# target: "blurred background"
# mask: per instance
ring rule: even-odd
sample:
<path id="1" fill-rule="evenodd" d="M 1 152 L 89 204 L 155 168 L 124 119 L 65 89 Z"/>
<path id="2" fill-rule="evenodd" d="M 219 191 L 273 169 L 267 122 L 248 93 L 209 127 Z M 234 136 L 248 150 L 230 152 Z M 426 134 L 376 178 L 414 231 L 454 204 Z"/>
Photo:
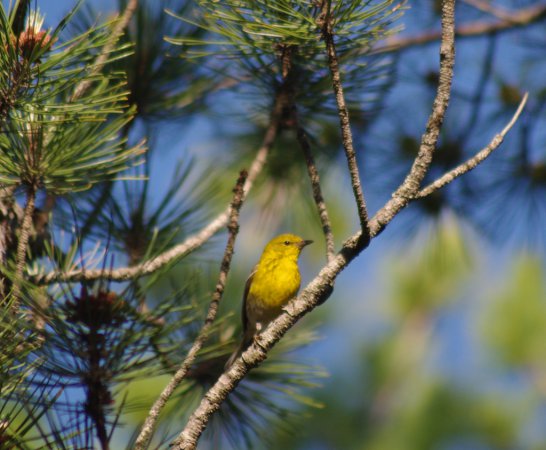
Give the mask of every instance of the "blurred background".
<path id="1" fill-rule="evenodd" d="M 527 108 L 500 148 L 478 168 L 426 199 L 413 203 L 338 277 L 332 297 L 300 322 L 262 367 L 239 387 L 230 404 L 216 417 L 199 447 L 204 449 L 233 448 L 315 450 L 546 449 L 546 124 L 546 4 L 538 0 L 459 0 L 457 8 L 458 28 L 471 31 L 458 36 L 453 93 L 428 182 L 478 152 L 505 126 L 525 92 L 530 92 Z M 163 12 L 164 8 L 188 18 L 195 2 L 141 0 L 128 31 L 135 53 L 115 64 L 127 74 L 131 103 L 137 107 L 137 118 L 124 130 L 132 143 L 145 136 L 150 148 L 145 164 L 134 171 L 148 179 L 117 183 L 112 188 L 115 205 L 103 206 L 102 224 L 83 246 L 107 245 L 115 265 L 138 260 L 148 251 L 144 244 L 154 232 L 157 250 L 181 241 L 225 208 L 239 170 L 250 163 L 261 141 L 271 99 L 267 76 L 255 84 L 247 82 L 244 71 L 228 58 L 220 62 L 215 53 L 192 59 L 183 56 L 190 44 L 166 42 L 163 38 L 206 34 Z M 384 30 L 362 58 L 342 66 L 364 191 L 372 214 L 380 208 L 403 179 L 417 151 L 437 86 L 440 0 L 410 1 L 385 19 Z M 245 281 L 266 242 L 277 233 L 289 231 L 316 242 L 302 254 L 303 286 L 325 263 L 325 243 L 311 194 L 304 158 L 292 131 L 283 130 L 257 183 L 243 207 L 238 240 L 215 339 L 205 350 L 193 378 L 170 403 L 155 443 L 181 429 L 182 419 L 210 384 L 205 363 L 218 354 L 221 343 L 232 349 L 238 335 L 240 302 Z M 300 95 L 300 118 L 310 137 L 332 223 L 337 248 L 358 226 L 333 98 L 318 95 L 328 89 L 327 73 Z M 187 317 L 202 318 L 213 290 L 226 235 L 222 233 L 164 273 L 149 288 L 147 304 L 152 309 L 169 297 L 187 308 Z M 116 403 L 124 405 L 111 448 L 123 448 L 170 376 L 159 372 L 153 376 L 139 376 L 116 383 Z M 126 2 L 87 0 L 67 27 L 67 36 L 108 18 Z M 72 6 L 72 2 L 34 1 L 46 17 L 45 28 L 55 26 Z M 101 198 L 100 186 L 90 194 L 84 212 Z M 172 340 L 174 364 L 182 359 L 185 351 Z M 58 215 L 51 227 L 61 233 L 66 216 Z M 412 36 L 431 36 L 424 44 L 412 44 Z"/>

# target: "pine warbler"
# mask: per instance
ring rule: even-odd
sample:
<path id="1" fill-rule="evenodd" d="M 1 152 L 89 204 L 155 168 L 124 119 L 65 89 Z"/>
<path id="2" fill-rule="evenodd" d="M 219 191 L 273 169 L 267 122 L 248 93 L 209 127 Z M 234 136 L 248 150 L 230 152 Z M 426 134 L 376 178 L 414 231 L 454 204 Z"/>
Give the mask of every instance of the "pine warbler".
<path id="1" fill-rule="evenodd" d="M 244 291 L 242 308 L 243 336 L 242 342 L 226 363 L 226 369 L 230 366 L 252 342 L 255 335 L 265 329 L 266 326 L 282 312 L 282 308 L 296 295 L 300 287 L 301 278 L 298 266 L 298 258 L 302 249 L 313 241 L 304 239 L 292 234 L 282 234 L 272 239 L 266 246 L 259 261 L 247 280 Z"/>

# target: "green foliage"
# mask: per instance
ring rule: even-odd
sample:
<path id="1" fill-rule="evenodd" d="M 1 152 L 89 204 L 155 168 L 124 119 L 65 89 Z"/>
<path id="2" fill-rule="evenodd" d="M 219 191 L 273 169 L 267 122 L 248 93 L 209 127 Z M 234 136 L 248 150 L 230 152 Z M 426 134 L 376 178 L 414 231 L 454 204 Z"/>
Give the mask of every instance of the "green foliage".
<path id="1" fill-rule="evenodd" d="M 9 309 L 14 299 L 10 296 L 1 304 L 0 313 L 0 341 L 1 345 L 0 360 L 0 449 L 23 449 L 34 448 L 34 444 L 37 440 L 55 442 L 55 437 L 47 433 L 40 431 L 39 425 L 44 416 L 49 414 L 61 391 L 60 387 L 50 378 L 43 378 L 40 374 L 40 370 L 43 360 L 36 359 L 35 350 L 40 347 L 41 339 L 39 333 L 27 319 L 15 316 Z"/>
<path id="2" fill-rule="evenodd" d="M 168 37 L 168 41 L 182 47 L 181 58 L 205 58 L 205 68 L 211 71 L 230 75 L 243 84 L 253 85 L 262 96 L 266 92 L 269 98 L 276 93 L 288 68 L 295 103 L 306 111 L 305 117 L 309 120 L 334 109 L 330 89 L 331 83 L 326 54 L 317 22 L 320 11 L 314 2 L 285 0 L 275 2 L 263 1 L 242 2 L 237 0 L 223 2 L 200 0 L 194 18 L 169 13 L 187 23 L 202 29 L 208 33 L 202 38 L 183 36 Z M 388 0 L 381 2 L 366 1 L 334 2 L 332 9 L 338 58 L 343 71 L 344 89 L 347 93 L 366 92 L 363 96 L 348 95 L 349 109 L 360 110 L 377 101 L 376 94 L 388 84 L 389 65 L 383 60 L 366 57 L 375 42 L 387 35 L 392 21 L 398 17 L 399 5 L 394 1 Z M 286 63 L 286 55 L 291 62 Z"/>
<path id="3" fill-rule="evenodd" d="M 213 82 L 209 77 L 194 75 L 197 68 L 192 62 L 168 55 L 173 47 L 164 40 L 164 35 L 183 35 L 189 38 L 198 38 L 203 34 L 202 30 L 174 20 L 164 10 L 169 9 L 183 16 L 190 14 L 192 2 L 169 0 L 162 0 L 151 2 L 139 2 L 128 28 L 120 40 L 120 47 L 130 47 L 131 51 L 126 57 L 113 59 L 105 69 L 112 74 L 123 73 L 126 78 L 129 104 L 135 108 L 139 118 L 147 122 L 160 120 L 173 121 L 188 115 L 194 110 L 205 106 L 204 100 L 209 91 L 214 89 Z M 92 29 L 98 13 L 89 3 L 86 8 L 76 15 L 73 28 L 79 34 Z M 125 10 L 127 0 L 118 0 L 119 11 Z"/>
<path id="4" fill-rule="evenodd" d="M 140 1 L 122 37 L 112 36 L 117 22 L 99 23 L 97 11 L 78 9 L 80 3 L 53 30 L 44 30 L 31 1 L 5 2 L 0 5 L 0 286 L 9 290 L 22 220 L 19 190 L 38 191 L 30 244 L 26 253 L 25 275 L 102 267 L 106 279 L 110 269 L 151 259 L 196 231 L 226 206 L 237 171 L 249 165 L 262 141 L 271 103 L 281 88 L 290 98 L 265 166 L 244 206 L 237 250 L 243 246 L 253 260 L 259 256 L 255 229 L 262 235 L 289 228 L 318 242 L 305 258 L 321 266 L 325 255 L 302 154 L 295 138 L 296 125 L 289 109 L 296 105 L 299 123 L 307 131 L 337 240 L 349 233 L 356 220 L 344 161 L 339 160 L 341 145 L 337 112 L 320 23 L 319 1 Z M 506 370 L 524 372 L 525 391 L 533 401 L 513 401 L 514 396 L 484 392 L 479 378 L 465 359 L 452 377 L 452 347 L 445 344 L 442 325 L 453 326 L 448 317 L 461 305 L 452 303 L 464 294 L 476 263 L 472 240 L 452 215 L 467 207 L 479 210 L 486 222 L 496 229 L 503 218 L 528 220 L 508 204 L 505 193 L 528 202 L 540 220 L 544 177 L 542 137 L 527 140 L 526 133 L 539 128 L 544 96 L 539 91 L 523 128 L 520 147 L 508 154 L 508 170 L 476 171 L 482 196 L 488 189 L 498 192 L 501 215 L 478 206 L 474 184 L 455 184 L 415 205 L 429 219 L 429 228 L 417 234 L 411 247 L 396 242 L 396 256 L 385 263 L 390 292 L 368 294 L 386 305 L 386 314 L 355 319 L 380 329 L 371 341 L 357 342 L 349 333 L 337 349 L 347 354 L 325 390 L 309 392 L 324 382 L 325 370 L 305 361 L 300 350 L 317 336 L 304 327 L 291 331 L 258 369 L 252 371 L 223 405 L 200 443 L 204 448 L 446 449 L 447 448 L 531 449 L 534 442 L 521 446 L 530 418 L 519 406 L 542 406 L 546 347 L 546 288 L 542 263 L 524 256 L 486 311 L 486 337 Z M 0 299 L 0 448 L 132 448 L 125 430 L 136 430 L 199 334 L 216 280 L 220 239 L 150 275 L 118 284 L 114 282 L 58 283 L 44 288 L 23 281 L 19 310 L 11 296 Z M 367 194 L 376 177 L 381 182 L 400 183 L 421 141 L 420 102 L 429 102 L 439 77 L 422 46 L 415 57 L 400 60 L 398 80 L 423 82 L 425 90 L 394 91 L 391 97 L 410 103 L 383 102 L 395 79 L 393 61 L 399 57 L 376 55 L 401 13 L 401 4 L 393 0 L 332 1 L 333 33 L 356 146 L 366 151 L 356 156 L 367 172 L 363 178 Z M 152 446 L 164 448 L 223 369 L 226 358 L 234 349 L 239 316 L 222 310 L 211 335 L 162 416 Z M 475 74 L 452 97 L 451 106 L 463 100 L 471 104 L 472 114 L 456 134 L 449 117 L 427 182 L 466 159 L 482 111 L 504 116 L 517 100 L 522 86 L 502 72 L 493 85 L 480 84 L 475 93 L 467 91 Z M 239 257 L 230 273 L 222 309 L 237 303 L 251 262 Z M 196 152 L 196 165 L 190 164 L 186 151 L 177 155 L 169 144 L 215 147 L 207 156 L 213 169 L 199 170 L 202 154 Z M 379 128 L 385 135 L 361 147 L 359 134 L 383 116 L 389 127 Z M 216 143 L 185 140 L 195 117 L 199 134 L 209 124 Z M 151 176 L 158 166 L 171 178 L 160 197 Z M 430 24 L 421 8 L 415 30 L 428 33 Z M 496 92 L 487 108 L 481 108 L 483 92 Z M 359 156 L 380 155 L 374 168 Z M 341 306 L 351 314 L 363 311 L 353 304 Z M 534 195 L 522 195 L 526 179 Z M 225 97 L 209 95 L 233 87 Z M 67 206 L 58 196 L 72 192 Z M 136 143 L 146 138 L 152 151 Z M 351 292 L 352 301 L 360 301 L 360 292 Z M 115 2 L 121 13 L 128 1 Z M 497 68 L 489 54 L 485 65 Z M 315 415 L 315 424 L 301 421 Z"/>
<path id="5" fill-rule="evenodd" d="M 127 93 L 124 89 L 124 81 L 120 75 L 106 75 L 100 72 L 99 54 L 103 54 L 107 62 L 126 56 L 129 51 L 128 46 L 115 47 L 106 54 L 103 53 L 111 42 L 112 23 L 101 25 L 67 41 L 61 41 L 61 32 L 72 13 L 68 15 L 54 32 L 31 28 L 31 24 L 19 37 L 14 36 L 9 25 L 9 20 L 2 6 L 0 10 L 0 46 L 7 49 L 0 61 L 0 86 L 3 97 L 2 112 L 4 116 L 0 138 L 0 181 L 5 185 L 28 185 L 58 193 L 88 189 L 93 184 L 110 179 L 137 162 L 144 149 L 141 144 L 128 149 L 118 137 L 121 129 L 131 120 L 133 113 L 127 107 Z M 40 40 L 27 37 L 41 36 Z"/>

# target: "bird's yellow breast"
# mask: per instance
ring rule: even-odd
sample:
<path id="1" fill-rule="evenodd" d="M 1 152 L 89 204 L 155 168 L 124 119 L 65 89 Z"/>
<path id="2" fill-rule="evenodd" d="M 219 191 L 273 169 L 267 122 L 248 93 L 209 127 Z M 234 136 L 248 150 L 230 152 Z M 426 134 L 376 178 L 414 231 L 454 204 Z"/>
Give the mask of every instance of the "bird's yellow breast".
<path id="1" fill-rule="evenodd" d="M 292 260 L 292 258 L 285 258 L 280 260 L 260 261 L 256 269 L 248 295 L 249 299 L 265 309 L 280 310 L 289 300 L 295 296 L 299 289 L 301 281 L 297 260 Z"/>

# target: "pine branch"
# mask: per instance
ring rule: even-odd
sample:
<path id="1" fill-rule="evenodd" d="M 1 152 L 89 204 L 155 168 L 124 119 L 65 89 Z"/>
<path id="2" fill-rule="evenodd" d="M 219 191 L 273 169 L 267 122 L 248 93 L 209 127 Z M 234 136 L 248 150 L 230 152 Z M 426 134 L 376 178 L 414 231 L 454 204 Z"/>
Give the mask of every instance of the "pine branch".
<path id="1" fill-rule="evenodd" d="M 110 53 L 112 52 L 117 41 L 121 36 L 131 19 L 138 5 L 138 0 L 129 0 L 123 13 L 113 29 L 108 43 L 102 50 L 94 64 L 90 75 L 98 74 L 103 68 L 106 63 Z M 92 83 L 91 78 L 89 78 L 82 81 L 76 88 L 70 100 L 71 103 L 83 96 L 85 92 L 89 89 Z"/>
<path id="2" fill-rule="evenodd" d="M 494 33 L 511 30 L 526 26 L 539 21 L 546 17 L 546 4 L 539 4 L 517 11 L 511 12 L 509 18 L 493 21 L 477 21 L 461 25 L 456 30 L 456 37 L 460 38 L 465 37 L 474 37 Z M 387 39 L 372 51 L 373 54 L 394 52 L 424 45 L 437 41 L 441 39 L 441 31 L 427 31 L 423 33 L 415 36 L 396 36 Z"/>
<path id="3" fill-rule="evenodd" d="M 516 111 L 510 121 L 501 132 L 494 136 L 494 137 L 488 145 L 471 158 L 445 174 L 421 190 L 416 194 L 415 198 L 422 198 L 427 196 L 440 189 L 454 180 L 478 166 L 482 162 L 495 150 L 501 145 L 506 135 L 517 121 L 524 108 L 528 98 L 528 93 L 525 93 Z"/>
<path id="4" fill-rule="evenodd" d="M 322 0 L 321 12 L 317 22 L 322 31 L 322 36 L 325 41 L 331 78 L 338 108 L 338 112 L 342 136 L 342 140 L 348 164 L 352 187 L 356 202 L 361 226 L 365 236 L 369 236 L 369 229 L 367 208 L 361 185 L 360 177 L 353 142 L 348 109 L 346 105 L 340 74 L 339 63 L 336 48 L 334 41 L 334 32 L 333 28 L 334 18 L 331 13 L 331 0 Z"/>
<path id="5" fill-rule="evenodd" d="M 60 282 L 91 281 L 102 279 L 113 281 L 125 281 L 148 275 L 185 256 L 200 247 L 226 225 L 230 216 L 231 206 L 224 211 L 197 233 L 191 236 L 181 243 L 155 257 L 136 266 L 119 268 L 107 271 L 101 269 L 87 270 L 78 269 L 65 272 L 54 271 L 46 274 L 28 277 L 30 281 L 39 285 L 45 285 Z M 255 180 L 262 170 L 268 155 L 277 135 L 284 105 L 286 100 L 280 93 L 276 98 L 273 106 L 270 121 L 264 135 L 262 143 L 250 167 L 244 188 L 244 199 L 253 185 Z"/>
<path id="6" fill-rule="evenodd" d="M 245 376 L 249 370 L 265 360 L 267 353 L 298 320 L 330 296 L 333 284 L 337 276 L 370 242 L 363 228 L 345 242 L 340 252 L 328 263 L 295 300 L 285 308 L 285 312 L 276 319 L 261 333 L 257 335 L 253 343 L 218 380 L 203 397 L 200 404 L 188 420 L 184 428 L 173 443 L 175 447 L 181 449 L 194 449 L 201 434 L 207 425 L 211 416 L 220 406 L 227 396 Z M 442 41 L 440 51 L 440 80 L 437 94 L 418 155 L 408 176 L 392 198 L 369 223 L 370 237 L 376 236 L 413 198 L 401 194 L 416 192 L 429 167 L 433 152 L 442 124 L 450 94 L 451 81 L 453 74 L 454 50 L 454 20 L 455 0 L 444 0 L 442 4 Z M 390 205 L 394 199 L 400 199 L 400 204 Z"/>
<path id="7" fill-rule="evenodd" d="M 228 225 L 229 235 L 221 265 L 221 268 L 216 288 L 211 300 L 205 321 L 198 336 L 189 351 L 183 362 L 153 405 L 143 425 L 140 433 L 135 443 L 135 450 L 144 450 L 147 446 L 153 432 L 159 416 L 166 403 L 174 391 L 186 376 L 198 353 L 208 339 L 209 334 L 217 314 L 220 302 L 222 298 L 228 273 L 229 273 L 236 238 L 239 228 L 238 222 L 240 210 L 242 206 L 244 198 L 244 187 L 245 181 L 248 175 L 247 171 L 241 171 L 234 190 L 234 196 L 231 204 L 230 219 Z"/>
<path id="8" fill-rule="evenodd" d="M 331 224 L 325 201 L 324 200 L 320 183 L 320 178 L 307 136 L 299 121 L 299 116 L 297 106 L 295 102 L 296 95 L 294 81 L 291 75 L 293 51 L 293 47 L 285 46 L 281 56 L 282 75 L 287 93 L 290 115 L 290 124 L 295 130 L 297 139 L 305 157 L 308 173 L 311 183 L 313 196 L 319 215 L 325 237 L 327 262 L 334 257 L 335 247 Z"/>
<path id="9" fill-rule="evenodd" d="M 29 186 L 27 190 L 27 197 L 23 215 L 23 219 L 20 227 L 18 241 L 16 259 L 16 266 L 15 277 L 12 291 L 14 300 L 13 305 L 14 310 L 17 310 L 20 298 L 22 280 L 26 263 L 26 259 L 28 243 L 32 226 L 36 197 L 36 188 L 33 186 Z"/>
<path id="10" fill-rule="evenodd" d="M 427 122 L 426 129 L 421 139 L 420 147 L 411 169 L 405 180 L 392 195 L 391 199 L 376 213 L 370 224 L 370 232 L 372 237 L 381 232 L 384 228 L 400 210 L 404 208 L 418 192 L 421 184 L 430 166 L 449 101 L 450 96 L 455 54 L 455 13 L 454 0 L 443 0 L 442 13 L 442 37 L 440 47 L 440 60 L 439 81 L 437 91 L 432 108 L 432 112 Z"/>

